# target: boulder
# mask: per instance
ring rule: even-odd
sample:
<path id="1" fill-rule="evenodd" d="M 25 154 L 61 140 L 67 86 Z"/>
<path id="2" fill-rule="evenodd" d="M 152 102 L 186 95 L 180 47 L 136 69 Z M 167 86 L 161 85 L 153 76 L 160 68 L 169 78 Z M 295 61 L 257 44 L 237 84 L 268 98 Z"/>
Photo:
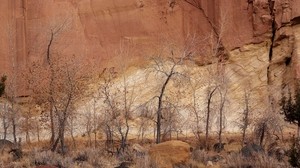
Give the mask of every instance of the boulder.
<path id="1" fill-rule="evenodd" d="M 171 140 L 173 141 L 162 142 L 164 143 L 157 144 L 150 148 L 149 152 L 152 162 L 154 162 L 158 167 L 163 168 L 171 168 L 175 165 L 181 165 L 186 163 L 190 158 L 191 150 L 191 146 L 188 144 L 184 142 L 176 140 Z"/>
<path id="2" fill-rule="evenodd" d="M 279 161 L 282 161 L 283 160 L 286 153 L 285 150 L 278 146 L 277 146 L 275 147 L 274 147 L 268 150 L 268 155 L 274 157 Z"/>
<path id="3" fill-rule="evenodd" d="M 16 144 L 8 140 L 2 139 L 0 139 L 0 148 L 1 154 L 8 153 L 13 155 L 14 160 L 20 159 L 22 156 L 22 152 L 20 148 L 20 144 Z"/>
<path id="4" fill-rule="evenodd" d="M 214 151 L 219 153 L 220 152 L 224 150 L 224 147 L 226 143 L 217 143 L 213 145 Z"/>
<path id="5" fill-rule="evenodd" d="M 263 148 L 259 145 L 252 143 L 250 144 L 248 144 L 241 149 L 241 152 L 244 157 L 250 157 L 254 155 L 256 153 L 260 153 L 264 152 Z"/>

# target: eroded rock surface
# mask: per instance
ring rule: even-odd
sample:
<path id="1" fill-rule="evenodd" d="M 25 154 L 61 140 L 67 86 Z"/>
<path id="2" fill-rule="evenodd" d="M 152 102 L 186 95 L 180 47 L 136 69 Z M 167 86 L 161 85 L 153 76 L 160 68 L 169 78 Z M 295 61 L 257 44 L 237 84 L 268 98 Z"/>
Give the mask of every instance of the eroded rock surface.
<path id="1" fill-rule="evenodd" d="M 221 47 L 227 55 L 226 62 L 226 72 L 229 77 L 228 83 L 229 87 L 228 100 L 232 100 L 230 106 L 227 111 L 228 123 L 232 124 L 240 115 L 235 115 L 243 110 L 241 106 L 244 98 L 244 88 L 251 88 L 251 96 L 256 110 L 262 113 L 272 104 L 278 107 L 278 101 L 281 95 L 281 90 L 287 90 L 294 79 L 299 77 L 300 37 L 300 0 L 294 0 L 179 0 L 70 0 L 3 0 L 0 7 L 0 22 L 1 26 L 0 35 L 0 75 L 18 71 L 29 65 L 32 60 L 45 60 L 47 47 L 52 33 L 56 31 L 52 45 L 52 51 L 64 57 L 79 55 L 91 66 L 100 69 L 107 67 L 140 64 L 149 60 L 161 45 L 164 42 L 170 43 L 179 48 L 185 44 L 187 37 L 194 36 L 204 41 L 200 47 L 209 46 L 207 38 L 211 36 L 215 38 L 220 38 Z M 200 60 L 211 53 L 205 50 L 196 56 Z M 207 76 L 205 68 L 207 64 L 200 64 L 200 73 Z M 128 51 L 123 53 L 125 47 Z"/>
<path id="2" fill-rule="evenodd" d="M 279 37 L 293 35 L 292 31 L 280 30 L 287 25 L 295 18 L 300 16 L 300 4 L 298 1 L 280 0 L 251 0 L 247 1 L 241 0 L 230 0 L 226 1 L 216 0 L 212 1 L 204 0 L 193 1 L 176 0 L 172 2 L 168 0 L 144 0 L 140 1 L 128 0 L 83 0 L 79 1 L 71 0 L 50 0 L 46 2 L 42 0 L 6 0 L 2 2 L 1 9 L 0 20 L 2 27 L 0 34 L 2 47 L 0 51 L 1 56 L 0 69 L 2 73 L 9 71 L 16 65 L 18 67 L 25 66 L 30 60 L 38 58 L 45 59 L 45 49 L 50 37 L 50 32 L 58 26 L 65 24 L 65 29 L 60 35 L 55 38 L 55 49 L 60 51 L 64 55 L 82 55 L 91 62 L 95 62 L 96 65 L 106 65 L 125 58 L 118 58 L 116 52 L 120 47 L 120 43 L 132 44 L 136 47 L 130 56 L 126 57 L 126 61 L 133 62 L 144 60 L 148 58 L 151 51 L 161 40 L 162 35 L 178 44 L 182 44 L 186 36 L 196 33 L 200 37 L 204 38 L 214 29 L 218 30 L 221 26 L 226 27 L 223 34 L 223 42 L 225 47 L 230 50 L 252 43 L 259 43 L 264 41 L 271 40 L 272 32 L 272 22 L 274 18 L 279 33 Z"/>

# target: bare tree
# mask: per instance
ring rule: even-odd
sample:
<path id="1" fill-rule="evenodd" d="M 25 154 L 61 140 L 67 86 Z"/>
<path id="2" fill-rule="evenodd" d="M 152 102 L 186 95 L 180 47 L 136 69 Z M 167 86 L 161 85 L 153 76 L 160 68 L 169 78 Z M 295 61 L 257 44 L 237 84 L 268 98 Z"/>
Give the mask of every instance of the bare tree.
<path id="1" fill-rule="evenodd" d="M 58 60 L 55 70 L 51 70 L 51 76 L 53 75 L 56 80 L 51 82 L 50 81 L 50 86 L 53 86 L 49 93 L 52 105 L 54 109 L 55 115 L 57 118 L 59 127 L 58 128 L 58 134 L 57 138 L 54 143 L 51 150 L 54 151 L 56 148 L 59 141 L 63 152 L 65 147 L 64 142 L 64 138 L 65 130 L 68 118 L 70 117 L 73 112 L 75 103 L 84 93 L 84 83 L 82 83 L 83 76 L 79 73 L 81 69 L 80 62 L 75 61 L 79 61 L 74 58 L 70 58 L 73 60 L 64 61 Z"/>
<path id="2" fill-rule="evenodd" d="M 16 83 L 17 74 L 13 74 L 15 75 L 9 75 L 13 78 L 11 79 L 8 78 L 8 83 L 6 93 L 6 99 L 9 101 L 10 107 L 8 110 L 9 113 L 8 118 L 11 123 L 12 132 L 13 138 L 15 143 L 17 143 L 17 134 L 18 120 L 19 122 L 21 112 L 20 109 L 19 105 L 17 101 L 18 93 L 17 88 L 18 90 L 18 87 Z"/>
<path id="3" fill-rule="evenodd" d="M 51 97 L 52 93 L 53 95 L 53 84 L 55 79 L 54 78 L 54 65 L 52 61 L 53 53 L 52 53 L 54 41 L 56 37 L 66 29 L 68 25 L 66 24 L 69 24 L 67 18 L 65 21 L 60 24 L 56 25 L 55 26 L 50 28 L 50 37 L 47 43 L 46 56 L 46 61 L 49 67 L 51 73 L 50 74 L 50 88 L 49 92 L 50 96 L 48 102 L 49 100 L 49 106 L 51 129 L 51 135 L 50 142 L 53 143 L 54 143 L 55 132 L 54 125 L 54 118 L 53 113 L 54 109 L 54 103 L 52 98 Z"/>
<path id="4" fill-rule="evenodd" d="M 156 128 L 153 123 L 155 123 L 155 114 L 156 108 L 155 106 L 156 102 L 154 102 L 154 99 L 150 99 L 152 100 L 147 101 L 139 106 L 139 116 L 140 120 L 139 127 L 139 133 L 138 138 L 142 137 L 141 138 L 142 144 L 146 133 L 149 131 L 149 127 L 153 127 L 154 131 L 153 132 L 154 137 L 153 135 L 154 140 L 156 138 L 155 129 Z"/>
<path id="5" fill-rule="evenodd" d="M 8 102 L 5 102 L 1 103 L 1 109 L 0 114 L 3 130 L 3 139 L 6 139 L 7 137 L 9 125 L 10 123 L 8 119 L 9 113 L 9 104 Z"/>
<path id="6" fill-rule="evenodd" d="M 190 115 L 193 120 L 192 122 L 193 122 L 190 126 L 193 133 L 197 140 L 199 144 L 201 143 L 201 139 L 202 127 L 201 125 L 203 121 L 203 116 L 202 114 L 204 113 L 201 109 L 199 101 L 201 100 L 198 91 L 199 90 L 201 89 L 203 82 L 201 79 L 201 76 L 192 77 L 196 75 L 192 74 L 190 75 L 189 85 L 190 83 L 192 101 L 191 102 L 188 106 L 188 107 L 190 110 Z"/>
<path id="7" fill-rule="evenodd" d="M 250 91 L 249 89 L 245 89 L 244 92 L 244 101 L 245 101 L 244 103 L 245 107 L 243 111 L 242 123 L 240 127 L 241 127 L 242 133 L 242 147 L 245 143 L 246 139 L 246 132 L 250 124 L 250 110 L 251 112 L 250 107 Z"/>
<path id="8" fill-rule="evenodd" d="M 212 86 L 214 87 L 208 86 L 207 95 L 208 93 L 207 101 L 207 105 L 206 118 L 205 135 L 205 148 L 208 149 L 208 144 L 209 132 L 211 117 L 211 107 L 213 95 L 214 95 L 216 90 L 217 90 L 217 86 Z"/>
<path id="9" fill-rule="evenodd" d="M 99 98 L 97 97 L 99 96 L 94 94 L 93 96 L 92 107 L 92 113 L 88 116 L 92 118 L 91 119 L 87 119 L 88 123 L 92 126 L 88 126 L 91 128 L 91 133 L 95 134 L 94 135 L 94 148 L 98 147 L 97 146 L 97 133 L 99 130 L 99 123 L 98 123 L 100 119 L 99 114 L 99 106 L 97 102 L 97 101 Z"/>
<path id="10" fill-rule="evenodd" d="M 87 109 L 84 114 L 85 124 L 85 131 L 88 137 L 89 145 L 90 146 L 92 146 L 92 132 L 93 128 L 92 125 L 93 127 L 92 120 L 92 113 L 90 109 Z"/>
<path id="11" fill-rule="evenodd" d="M 83 115 L 85 128 L 85 131 L 88 137 L 89 145 L 92 146 L 92 134 L 94 134 L 93 140 L 94 142 L 94 146 L 96 149 L 97 143 L 97 139 L 98 123 L 100 119 L 98 114 L 99 112 L 98 105 L 97 101 L 99 101 L 99 95 L 95 94 L 93 94 L 92 97 L 93 97 L 90 103 L 85 107 L 85 111 Z"/>
<path id="12" fill-rule="evenodd" d="M 54 151 L 59 142 L 63 152 L 64 150 L 64 139 L 66 128 L 68 121 L 69 117 L 71 117 L 74 111 L 74 107 L 76 100 L 80 99 L 84 94 L 84 89 L 85 85 L 83 81 L 84 75 L 82 69 L 85 65 L 78 57 L 74 56 L 61 57 L 61 55 L 55 55 L 53 54 L 49 61 L 50 61 L 51 66 L 45 67 L 43 62 L 34 62 L 29 70 L 29 80 L 28 80 L 30 89 L 32 92 L 32 97 L 34 100 L 34 102 L 38 104 L 46 110 L 48 109 L 53 111 L 52 117 L 50 113 L 51 122 L 50 123 L 51 130 L 55 128 L 52 124 L 57 123 L 57 128 L 58 132 L 55 134 L 56 138 L 52 144 L 51 150 Z M 52 140 L 52 134 L 51 137 Z"/>
<path id="13" fill-rule="evenodd" d="M 21 115 L 21 119 L 22 119 L 20 126 L 20 131 L 23 133 L 25 133 L 25 139 L 27 143 L 30 143 L 31 141 L 30 135 L 32 131 L 33 129 L 34 131 L 34 122 L 33 118 L 34 116 L 33 109 L 34 111 L 33 107 L 29 106 L 30 107 L 27 107 L 25 111 L 24 109 Z M 23 109 L 25 108 L 24 106 Z"/>
<path id="14" fill-rule="evenodd" d="M 103 108 L 105 111 L 103 119 L 104 128 L 106 136 L 107 149 L 111 148 L 113 151 L 114 143 L 115 138 L 120 141 L 120 145 L 118 145 L 117 149 L 117 153 L 123 152 L 127 146 L 128 135 L 130 130 L 129 120 L 133 119 L 132 118 L 133 112 L 133 108 L 132 106 L 135 98 L 134 93 L 134 86 L 129 86 L 125 74 L 119 87 L 115 81 L 117 77 L 117 72 L 115 72 L 114 68 L 110 68 L 110 69 L 106 71 L 102 78 L 103 78 L 103 82 L 100 86 L 101 95 L 104 101 Z"/>
<path id="15" fill-rule="evenodd" d="M 5 90 L 5 98 L 9 101 L 10 107 L 8 111 L 9 113 L 8 118 L 11 123 L 12 132 L 14 141 L 16 144 L 17 140 L 17 128 L 19 114 L 20 113 L 17 101 L 18 96 L 20 96 L 20 92 L 19 94 L 18 92 L 21 87 L 20 83 L 17 82 L 17 80 L 20 76 L 19 77 L 19 72 L 20 68 L 17 65 L 17 60 L 18 52 L 16 44 L 16 35 L 15 28 L 14 30 L 15 24 L 12 22 L 8 22 L 6 26 L 6 31 L 8 42 L 8 54 L 10 57 L 11 70 L 7 78 Z"/>
<path id="16" fill-rule="evenodd" d="M 29 67 L 30 69 L 28 73 L 24 75 L 26 80 L 29 84 L 28 88 L 31 92 L 31 96 L 33 97 L 37 104 L 43 104 L 44 110 L 44 114 L 48 116 L 50 120 L 50 128 L 51 132 L 50 143 L 52 144 L 54 143 L 56 131 L 55 132 L 54 109 L 54 103 L 52 99 L 51 99 L 53 91 L 55 78 L 55 72 L 54 72 L 56 64 L 54 57 L 59 57 L 58 55 L 63 54 L 63 50 L 67 47 L 58 43 L 64 38 L 64 33 L 68 31 L 71 27 L 71 18 L 67 17 L 65 18 L 57 18 L 52 22 L 50 22 L 43 27 L 38 27 L 36 39 L 34 41 L 32 48 L 28 48 L 28 53 L 36 57 L 38 56 L 38 60 L 29 63 Z M 49 82 L 49 85 L 47 89 L 42 87 L 38 85 L 42 82 L 45 83 Z M 42 75 L 37 75 L 37 73 L 43 74 L 47 74 L 46 78 L 41 76 Z M 45 93 L 48 88 L 48 90 L 47 94 L 42 93 L 43 90 Z M 49 95 L 47 100 L 46 95 Z M 46 114 L 47 111 L 50 114 Z M 44 96 L 40 95 L 44 94 Z"/>
<path id="17" fill-rule="evenodd" d="M 80 55 L 75 55 L 71 56 L 64 53 L 64 49 L 68 47 L 63 43 L 61 43 L 64 33 L 68 31 L 71 27 L 72 20 L 70 18 L 62 19 L 57 18 L 54 23 L 49 23 L 45 28 L 45 32 L 39 34 L 38 40 L 41 44 L 37 42 L 35 48 L 32 49 L 32 54 L 41 55 L 42 57 L 31 64 L 27 77 L 28 84 L 33 100 L 43 108 L 43 113 L 50 118 L 50 123 L 51 135 L 50 139 L 52 152 L 57 149 L 58 143 L 64 152 L 64 139 L 66 128 L 68 121 L 74 111 L 75 103 L 84 93 L 84 83 L 83 79 L 88 73 L 88 66 L 85 65 L 85 61 L 80 58 Z M 81 71 L 84 66 L 85 70 Z"/>
<path id="18" fill-rule="evenodd" d="M 162 85 L 160 87 L 159 95 L 157 96 L 158 100 L 158 102 L 156 114 L 156 143 L 160 143 L 161 141 L 161 135 L 162 115 L 163 105 L 165 93 L 168 85 L 171 81 L 172 80 L 177 78 L 175 77 L 181 76 L 180 71 L 178 71 L 177 67 L 184 64 L 184 59 L 186 59 L 192 56 L 191 54 L 187 53 L 183 53 L 183 57 L 177 58 L 174 56 L 172 50 L 171 52 L 172 56 L 167 59 L 166 59 L 159 57 L 153 59 L 153 67 L 156 73 L 162 74 L 164 77 Z"/>
<path id="19" fill-rule="evenodd" d="M 156 116 L 155 125 L 156 123 L 156 143 L 160 143 L 161 139 L 161 128 L 163 116 L 163 110 L 167 101 L 166 96 L 171 89 L 168 89 L 172 83 L 175 87 L 178 86 L 178 88 L 182 86 L 183 81 L 188 81 L 189 77 L 186 69 L 185 68 L 187 64 L 195 65 L 195 55 L 199 54 L 199 42 L 202 42 L 194 35 L 185 37 L 185 41 L 183 46 L 177 46 L 169 41 L 172 39 L 167 37 L 165 41 L 163 40 L 162 44 L 158 47 L 158 51 L 154 55 L 151 60 L 151 64 L 149 70 L 150 74 L 154 74 L 155 78 L 158 82 L 156 86 L 157 92 L 155 98 L 157 98 L 157 109 L 155 114 Z"/>

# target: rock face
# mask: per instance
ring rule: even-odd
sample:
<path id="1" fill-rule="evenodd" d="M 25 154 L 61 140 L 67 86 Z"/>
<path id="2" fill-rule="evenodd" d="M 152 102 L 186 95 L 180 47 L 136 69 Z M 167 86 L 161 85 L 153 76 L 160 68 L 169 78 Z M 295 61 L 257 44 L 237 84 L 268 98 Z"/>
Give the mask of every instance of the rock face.
<path id="1" fill-rule="evenodd" d="M 227 50 L 241 47 L 247 44 L 264 42 L 263 41 L 271 40 L 273 28 L 277 30 L 279 39 L 293 34 L 292 31 L 284 31 L 282 27 L 290 27 L 291 21 L 300 15 L 299 7 L 300 2 L 285 0 L 251 0 L 247 1 L 241 0 L 230 0 L 226 1 L 218 0 L 198 0 L 194 1 L 184 0 L 153 0 L 83 0 L 79 1 L 71 0 L 50 0 L 46 2 L 42 0 L 4 0 L 1 5 L 0 21 L 3 26 L 0 32 L 1 42 L 1 53 L 0 72 L 7 73 L 15 67 L 16 69 L 24 66 L 33 59 L 45 59 L 45 51 L 50 39 L 51 31 L 63 27 L 54 38 L 53 50 L 65 56 L 76 55 L 81 55 L 98 66 L 111 64 L 115 66 L 117 60 L 125 60 L 131 63 L 147 59 L 151 50 L 162 40 L 160 37 L 168 38 L 178 44 L 182 44 L 187 36 L 193 34 L 204 38 L 213 31 L 219 31 L 221 26 L 224 30 L 222 41 Z M 135 46 L 130 56 L 118 57 L 116 51 L 120 49 L 120 44 Z M 272 24 L 275 17 L 275 25 Z"/>
<path id="2" fill-rule="evenodd" d="M 204 50 L 196 56 L 200 59 L 210 54 L 205 48 L 210 46 L 208 38 L 220 39 L 220 49 L 227 53 L 226 64 L 226 70 L 230 79 L 228 83 L 230 88 L 229 100 L 244 100 L 244 87 L 253 88 L 252 97 L 256 98 L 253 103 L 258 111 L 263 112 L 267 108 L 266 104 L 272 104 L 276 106 L 281 93 L 280 89 L 286 90 L 291 87 L 291 81 L 300 76 L 299 66 L 300 46 L 300 0 L 294 0 L 164 0 L 35 0 L 3 0 L 0 7 L 0 21 L 1 25 L 0 36 L 0 75 L 18 72 L 30 65 L 33 60 L 45 60 L 48 48 L 50 53 L 65 57 L 69 57 L 74 55 L 82 57 L 89 64 L 99 69 L 114 66 L 118 67 L 126 65 L 140 64 L 148 60 L 158 49 L 162 43 L 168 43 L 181 48 L 189 37 L 196 37 L 205 43 L 198 46 Z M 243 101 L 232 101 L 230 112 L 234 117 L 235 113 L 243 110 L 239 106 Z"/>

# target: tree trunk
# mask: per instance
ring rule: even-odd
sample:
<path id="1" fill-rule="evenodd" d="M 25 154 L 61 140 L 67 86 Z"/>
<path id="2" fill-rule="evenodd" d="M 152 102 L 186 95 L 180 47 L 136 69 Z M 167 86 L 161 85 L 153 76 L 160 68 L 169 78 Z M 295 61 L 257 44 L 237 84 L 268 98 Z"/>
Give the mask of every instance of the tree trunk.
<path id="1" fill-rule="evenodd" d="M 61 146 L 61 151 L 63 155 L 64 155 L 66 151 L 65 150 L 64 137 L 64 126 L 62 126 L 60 133 L 60 146 L 61 144 L 60 148 Z"/>
<path id="2" fill-rule="evenodd" d="M 168 74 L 167 78 L 162 87 L 159 98 L 158 102 L 157 119 L 157 137 L 156 142 L 157 144 L 160 143 L 161 139 L 161 127 L 162 111 L 162 103 L 163 103 L 162 101 L 166 87 L 168 83 L 173 75 L 174 66 L 173 66 L 170 73 Z"/>
<path id="3" fill-rule="evenodd" d="M 6 120 L 6 119 L 5 115 L 2 120 L 3 124 L 4 131 L 4 135 L 3 139 L 6 140 L 8 127 Z"/>
<path id="4" fill-rule="evenodd" d="M 209 98 L 207 109 L 206 125 L 206 129 L 205 142 L 205 148 L 208 149 L 208 143 L 209 129 L 210 114 L 210 100 Z"/>
<path id="5" fill-rule="evenodd" d="M 37 130 L 37 138 L 39 143 L 40 141 L 40 128 L 38 123 L 36 127 L 37 128 L 36 132 Z"/>
<path id="6" fill-rule="evenodd" d="M 56 150 L 58 143 L 60 139 L 60 136 L 58 136 L 56 140 L 54 142 L 52 146 L 51 151 L 54 152 Z"/>
<path id="7" fill-rule="evenodd" d="M 219 144 L 223 143 L 222 142 L 222 137 L 223 123 L 223 104 L 221 105 L 222 107 L 220 109 L 220 116 L 219 121 L 220 119 L 219 128 L 219 136 L 218 134 L 219 138 Z"/>
<path id="8" fill-rule="evenodd" d="M 28 129 L 26 129 L 26 135 L 25 139 L 26 137 L 26 142 L 29 143 L 30 143 L 30 135 Z"/>
<path id="9" fill-rule="evenodd" d="M 53 144 L 54 143 L 55 135 L 54 123 L 53 108 L 53 104 L 51 100 L 50 105 L 50 121 L 51 133 L 50 144 Z"/>
<path id="10" fill-rule="evenodd" d="M 53 65 L 51 61 L 51 49 L 52 43 L 54 39 L 54 33 L 51 29 L 51 34 L 49 42 L 47 46 L 47 51 L 46 56 L 47 62 L 50 68 L 51 73 L 50 76 L 50 101 L 49 99 L 50 107 L 50 120 L 51 134 L 50 143 L 53 144 L 54 142 L 55 137 L 54 120 L 53 108 L 54 104 L 52 103 L 54 103 L 52 99 L 53 97 L 53 90 L 54 74 Z"/>
<path id="11" fill-rule="evenodd" d="M 17 143 L 16 131 L 16 127 L 15 118 L 13 118 L 12 121 L 13 133 L 14 143 Z"/>
<path id="12" fill-rule="evenodd" d="M 207 151 L 208 148 L 208 143 L 209 129 L 210 113 L 211 113 L 210 110 L 210 108 L 212 97 L 217 88 L 216 86 L 210 93 L 208 98 L 207 107 L 207 111 L 206 124 L 206 128 L 205 143 L 205 147 Z"/>
<path id="13" fill-rule="evenodd" d="M 72 127 L 70 131 L 71 136 L 73 144 L 73 148 L 76 149 L 76 143 L 73 130 L 73 126 Z M 72 120 L 72 125 L 73 125 L 73 121 Z"/>
<path id="14" fill-rule="evenodd" d="M 263 123 L 261 132 L 260 141 L 260 146 L 264 145 L 263 144 L 263 142 L 265 134 L 265 129 L 266 125 L 267 124 Z"/>
<path id="15" fill-rule="evenodd" d="M 95 129 L 94 136 L 94 148 L 98 147 L 97 146 L 97 131 Z"/>
<path id="16" fill-rule="evenodd" d="M 27 114 L 25 120 L 26 118 L 26 130 L 25 128 L 26 132 L 25 130 L 26 137 L 25 138 L 27 143 L 30 143 L 30 135 L 29 130 L 30 132 L 29 128 L 30 130 L 29 116 L 28 115 L 30 114 Z"/>
<path id="17" fill-rule="evenodd" d="M 158 110 L 157 115 L 157 121 L 156 126 L 157 124 L 156 137 L 156 142 L 157 144 L 160 143 L 161 135 L 161 110 Z"/>
<path id="18" fill-rule="evenodd" d="M 7 128 L 4 128 L 4 135 L 3 139 L 6 140 L 7 134 Z"/>

